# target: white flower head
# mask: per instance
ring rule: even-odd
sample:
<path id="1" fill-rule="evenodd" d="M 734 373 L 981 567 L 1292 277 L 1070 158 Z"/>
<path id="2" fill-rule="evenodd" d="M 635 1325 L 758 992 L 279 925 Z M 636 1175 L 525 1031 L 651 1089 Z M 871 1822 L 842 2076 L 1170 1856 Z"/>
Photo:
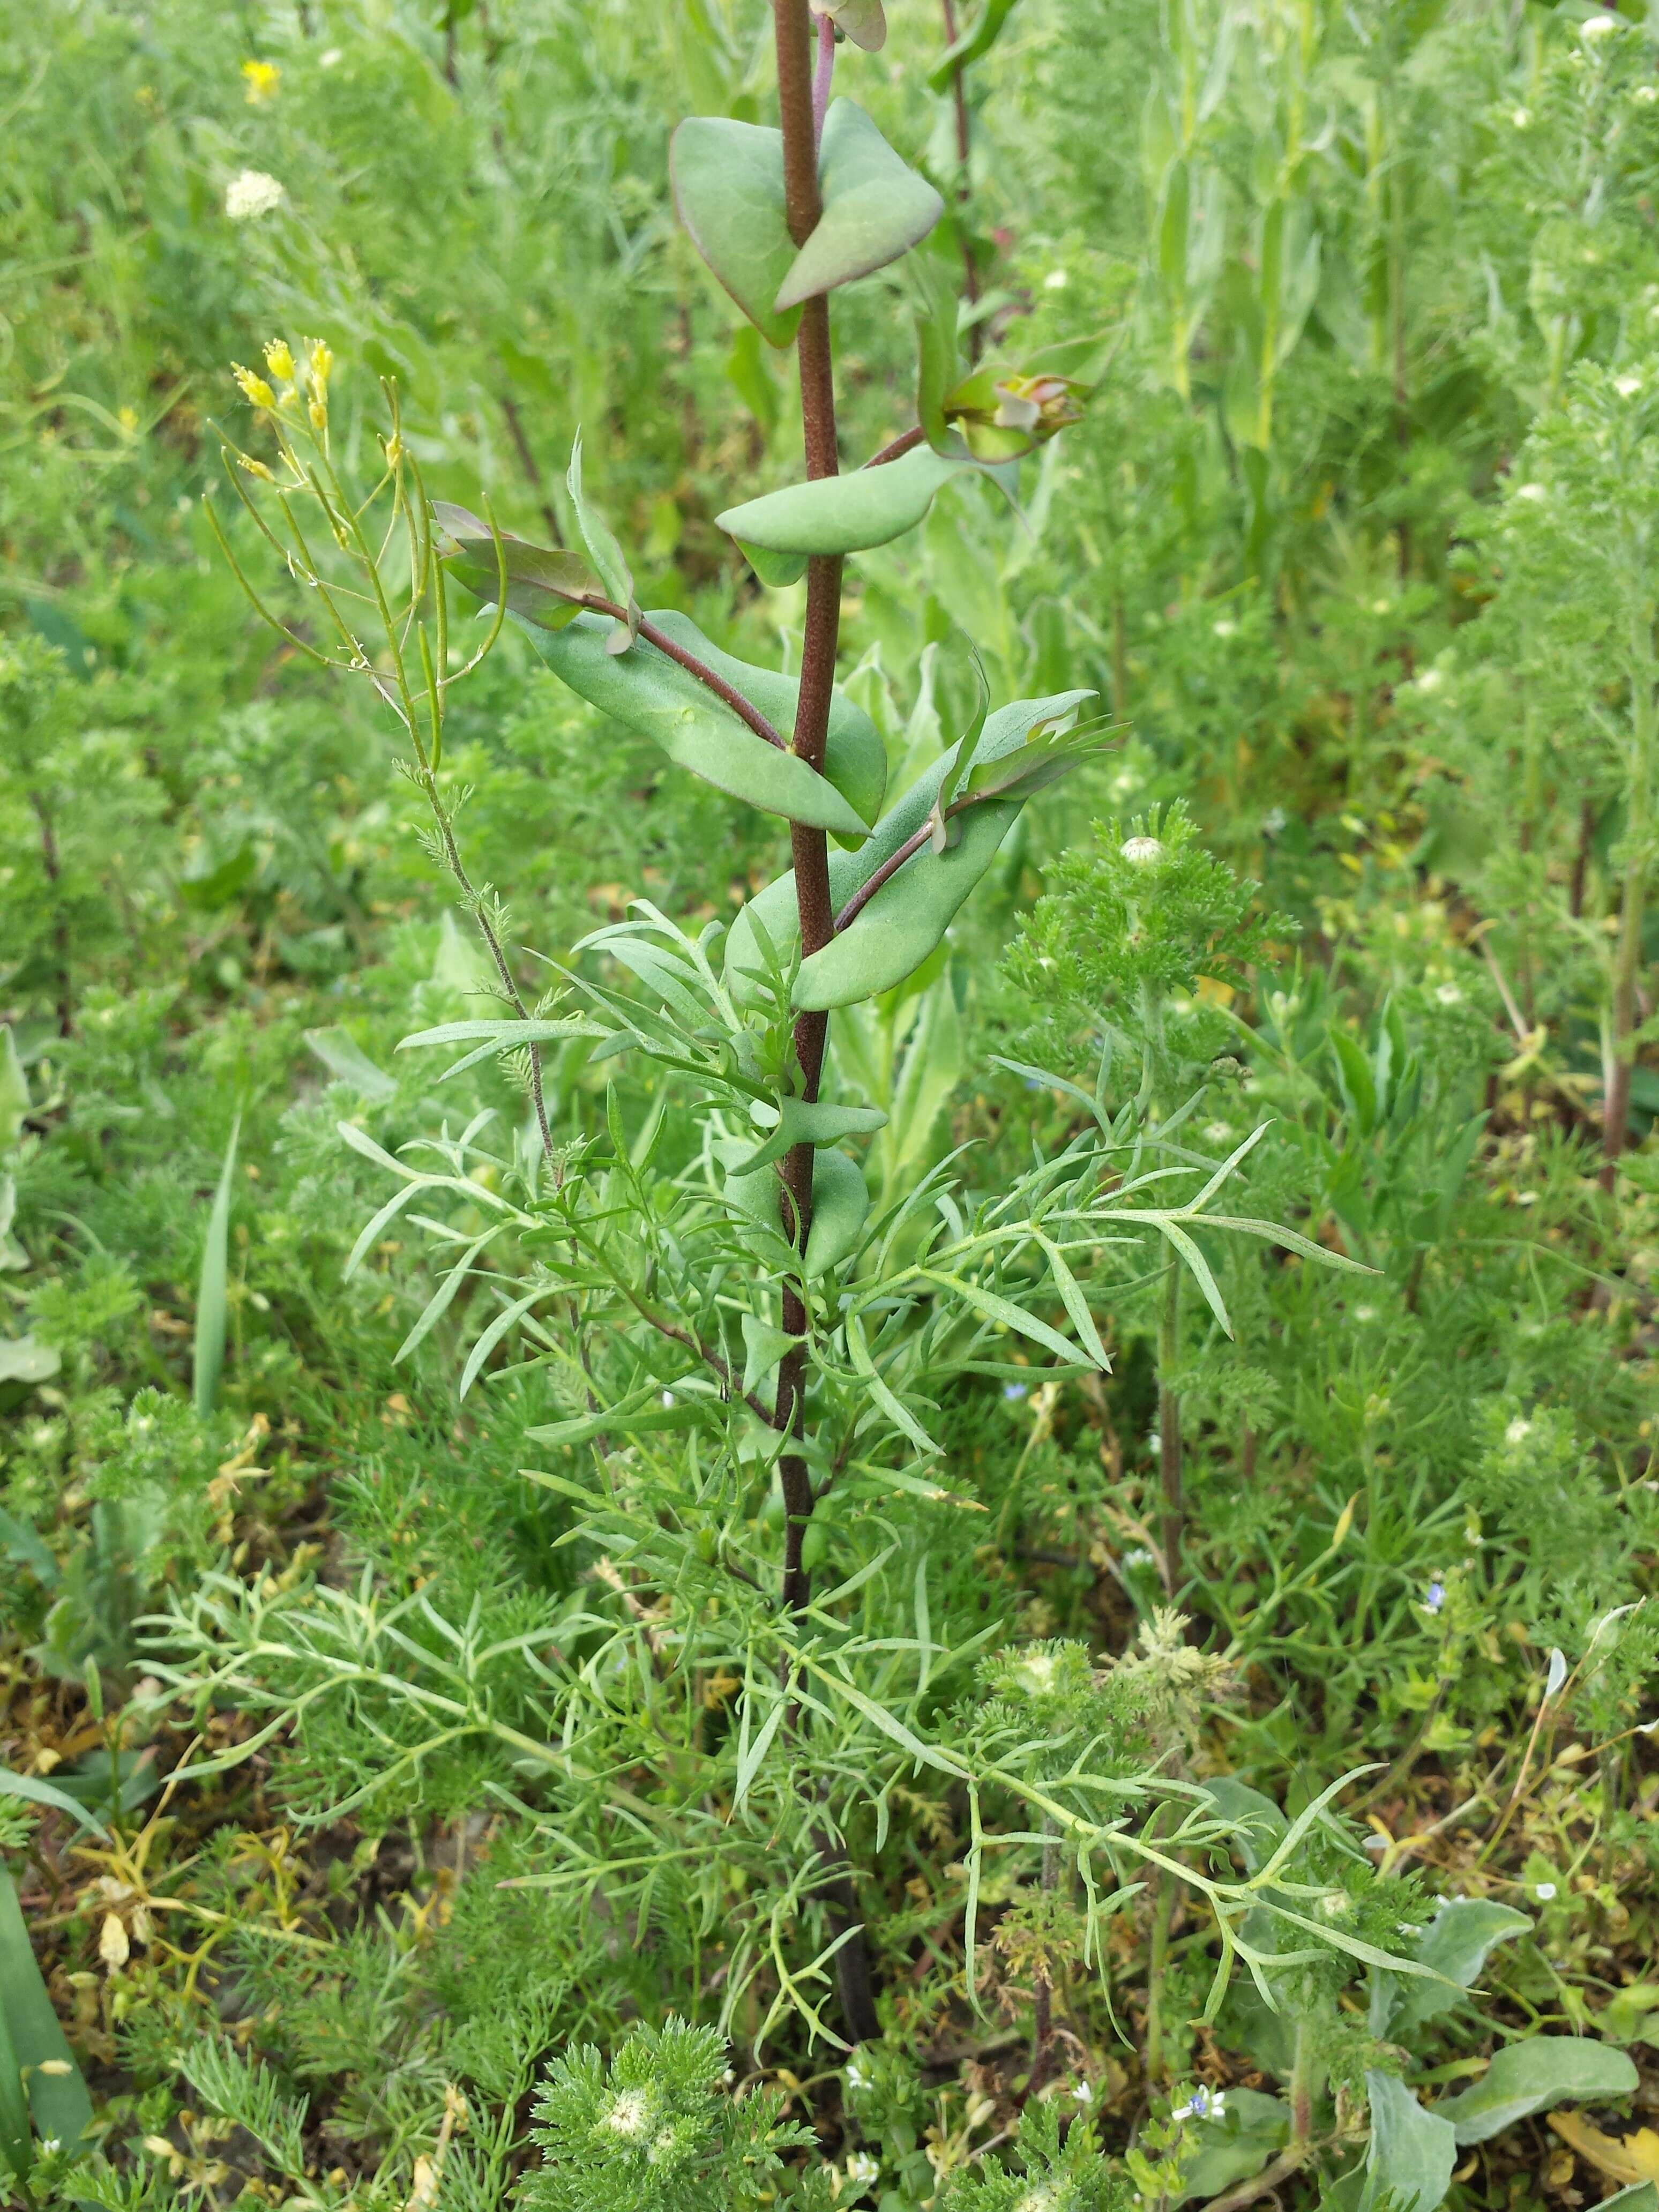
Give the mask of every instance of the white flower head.
<path id="1" fill-rule="evenodd" d="M 605 2116 L 603 2124 L 617 2135 L 630 2138 L 641 2136 L 645 2133 L 649 2119 L 650 2097 L 646 2087 L 636 2087 L 617 2093 Z"/>
<path id="2" fill-rule="evenodd" d="M 225 214 L 233 222 L 250 221 L 276 210 L 287 197 L 281 181 L 262 171 L 246 168 L 228 181 L 225 196 Z"/>
<path id="3" fill-rule="evenodd" d="M 1621 27 L 1618 18 L 1609 12 L 1599 14 L 1587 19 L 1580 25 L 1579 36 L 1584 43 L 1593 45 L 1608 36 Z"/>
<path id="4" fill-rule="evenodd" d="M 1557 1896 L 1557 1885 L 1553 1881 L 1545 1881 L 1534 1884 L 1533 1894 L 1537 1901 L 1547 1903 L 1553 1900 Z"/>
<path id="5" fill-rule="evenodd" d="M 1515 128 L 1524 131 L 1529 126 L 1532 119 L 1528 110 L 1523 106 L 1516 108 L 1513 112 L 1512 122 Z"/>
<path id="6" fill-rule="evenodd" d="M 1628 398 L 1635 396 L 1643 389 L 1643 380 L 1638 375 L 1625 374 L 1614 380 L 1614 388 L 1620 397 Z"/>
<path id="7" fill-rule="evenodd" d="M 1508 1425 L 1504 1432 L 1504 1441 L 1510 1447 L 1516 1447 L 1523 1443 L 1531 1433 L 1532 1424 L 1523 1417 L 1516 1416 Z"/>
<path id="8" fill-rule="evenodd" d="M 1136 866 L 1149 866 L 1162 860 L 1165 848 L 1159 839 L 1147 836 L 1132 836 L 1124 842 L 1120 849 L 1121 858 Z"/>
<path id="9" fill-rule="evenodd" d="M 1534 503 L 1544 501 L 1548 496 L 1547 489 L 1545 485 L 1536 483 L 1528 483 L 1517 487 L 1514 494 L 1515 498 Z"/>
<path id="10" fill-rule="evenodd" d="M 1462 1004 L 1463 995 L 1458 985 L 1449 981 L 1437 985 L 1434 994 L 1437 1002 L 1449 1007 Z"/>
<path id="11" fill-rule="evenodd" d="M 1271 836 L 1279 835 L 1287 825 L 1289 818 L 1285 810 L 1281 806 L 1275 805 L 1263 817 L 1261 826 L 1264 834 Z"/>
<path id="12" fill-rule="evenodd" d="M 1056 268 L 1049 272 L 1043 281 L 1043 288 L 1049 291 L 1058 291 L 1065 289 L 1069 282 L 1069 273 L 1065 268 Z"/>
<path id="13" fill-rule="evenodd" d="M 1634 103 L 1646 106 L 1654 104 L 1659 98 L 1659 88 L 1645 83 L 1635 88 L 1632 95 Z"/>
<path id="14" fill-rule="evenodd" d="M 1443 672 L 1437 668 L 1431 667 L 1423 671 L 1415 679 L 1415 685 L 1419 693 L 1431 694 L 1442 689 L 1445 680 Z"/>
<path id="15" fill-rule="evenodd" d="M 1237 622 L 1230 618 L 1223 617 L 1213 623 L 1212 628 L 1213 635 L 1221 639 L 1228 639 L 1237 635 L 1238 627 Z"/>

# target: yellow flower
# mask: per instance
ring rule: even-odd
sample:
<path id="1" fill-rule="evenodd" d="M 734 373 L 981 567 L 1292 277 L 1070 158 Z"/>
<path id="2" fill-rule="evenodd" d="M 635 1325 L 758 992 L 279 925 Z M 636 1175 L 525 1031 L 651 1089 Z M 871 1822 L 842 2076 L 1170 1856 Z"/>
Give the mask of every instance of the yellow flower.
<path id="1" fill-rule="evenodd" d="M 289 381 L 294 379 L 295 372 L 294 356 L 287 343 L 280 338 L 267 342 L 264 349 L 266 362 L 272 375 L 280 380 Z"/>
<path id="2" fill-rule="evenodd" d="M 326 388 L 335 361 L 331 349 L 324 339 L 309 340 L 308 365 L 313 383 L 320 391 Z"/>
<path id="3" fill-rule="evenodd" d="M 255 406 L 265 410 L 274 410 L 276 404 L 276 394 L 268 382 L 240 364 L 232 364 L 233 374 L 244 396 Z"/>
<path id="4" fill-rule="evenodd" d="M 276 98 L 279 88 L 281 71 L 277 65 L 264 60 L 251 59 L 242 62 L 241 73 L 245 82 L 246 103 L 253 106 L 266 104 Z"/>

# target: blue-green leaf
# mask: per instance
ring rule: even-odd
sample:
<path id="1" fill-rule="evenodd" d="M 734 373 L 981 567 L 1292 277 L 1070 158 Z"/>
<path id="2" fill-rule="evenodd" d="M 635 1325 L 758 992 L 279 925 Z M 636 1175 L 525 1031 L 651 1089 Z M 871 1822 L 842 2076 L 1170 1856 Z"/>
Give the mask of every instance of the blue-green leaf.
<path id="1" fill-rule="evenodd" d="M 856 1248 L 870 1209 L 870 1197 L 863 1173 L 856 1160 L 835 1149 L 819 1150 L 814 1162 L 812 1220 L 805 1255 L 805 1273 L 811 1279 L 836 1267 Z"/>
<path id="2" fill-rule="evenodd" d="M 823 125 L 818 166 L 823 212 L 784 278 L 773 304 L 778 313 L 884 266 L 926 236 L 944 213 L 944 202 L 935 189 L 902 161 L 865 111 L 848 99 L 831 102 Z"/>
<path id="3" fill-rule="evenodd" d="M 1423 2108 L 1414 2095 L 1397 2077 L 1372 2071 L 1365 2075 L 1372 2132 L 1365 2166 L 1366 2184 L 1359 2199 L 1359 2212 L 1369 2212 L 1392 2194 L 1391 2212 L 1435 2212 L 1447 2194 L 1456 2159 L 1456 2136 L 1450 2123 Z"/>
<path id="4" fill-rule="evenodd" d="M 746 549 L 795 558 L 848 554 L 884 544 L 921 522 L 942 484 L 972 464 L 963 459 L 940 455 L 924 443 L 894 461 L 790 486 L 724 511 L 716 521 Z"/>
<path id="5" fill-rule="evenodd" d="M 868 824 L 834 779 L 842 777 L 868 804 L 872 765 L 860 715 L 849 703 L 832 720 L 824 775 L 793 753 L 771 744 L 749 727 L 708 688 L 643 639 L 620 657 L 606 651 L 607 621 L 586 614 L 560 632 L 529 631 L 538 653 L 570 688 L 624 725 L 649 738 L 678 764 L 757 809 L 862 841 Z M 651 619 L 715 667 L 743 667 L 718 654 L 684 617 L 664 613 Z M 787 687 L 792 716 L 796 686 L 778 678 Z M 762 699 L 750 700 L 764 714 Z"/>
<path id="6" fill-rule="evenodd" d="M 199 1277 L 193 1355 L 193 1399 L 198 1413 L 205 1419 L 216 1405 L 223 1361 L 228 1322 L 228 1245 L 231 1199 L 240 1128 L 240 1114 L 234 1121 L 207 1228 Z"/>
<path id="7" fill-rule="evenodd" d="M 1486 2075 L 1473 2087 L 1436 2106 L 1436 2116 L 1453 2125 L 1458 2146 L 1466 2147 L 1486 2141 L 1521 2119 L 1563 2102 L 1632 2095 L 1639 2085 L 1637 2069 L 1625 2052 L 1586 2038 L 1548 2035 L 1508 2045 L 1496 2053 Z"/>
<path id="8" fill-rule="evenodd" d="M 787 228 L 781 134 L 779 131 L 724 118 L 699 117 L 680 123 L 671 142 L 670 173 L 678 211 L 697 250 L 714 276 L 769 343 L 781 349 L 792 341 L 799 317 L 799 307 L 780 312 L 773 304 L 798 252 Z"/>
<path id="9" fill-rule="evenodd" d="M 1018 793 L 976 805 L 963 816 L 959 842 L 939 854 L 926 846 L 898 869 L 830 944 L 802 963 L 794 988 L 794 1004 L 805 1009 L 832 1008 L 878 994 L 905 979 L 934 951 L 962 903 L 987 869 L 1024 803 Z M 839 912 L 872 874 L 899 851 L 928 819 L 942 779 L 953 763 L 954 748 L 933 763 L 882 820 L 858 853 L 830 856 L 831 903 Z M 792 872 L 779 878 L 739 913 L 728 935 L 725 957 L 727 983 L 741 994 L 744 970 L 763 967 L 750 917 L 757 919 L 787 961 L 799 940 Z M 1096 696 L 1080 690 L 1005 706 L 988 717 L 974 752 L 975 763 L 993 760 L 1024 744 L 1029 733 Z"/>

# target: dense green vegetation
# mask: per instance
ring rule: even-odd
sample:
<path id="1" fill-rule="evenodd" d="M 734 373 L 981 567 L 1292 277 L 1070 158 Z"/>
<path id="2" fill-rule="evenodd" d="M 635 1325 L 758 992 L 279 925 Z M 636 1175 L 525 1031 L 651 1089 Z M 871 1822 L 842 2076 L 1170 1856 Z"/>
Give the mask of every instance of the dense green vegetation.
<path id="1" fill-rule="evenodd" d="M 1659 2203 L 1656 1330 L 1659 1259 L 1659 32 L 1633 0 L 841 0 L 834 87 L 896 150 L 870 221 L 893 234 L 801 329 L 831 328 L 841 468 L 924 430 L 850 495 L 940 479 L 908 531 L 807 546 L 793 320 L 735 304 L 703 264 L 744 137 L 678 138 L 684 119 L 780 120 L 768 0 L 252 0 L 15 9 L 0 56 L 0 2203 L 556 2212 L 1108 2212 L 1258 2203 L 1369 2212 Z M 678 694 L 677 760 L 635 719 L 654 632 L 713 655 L 825 775 Z M 848 927 L 803 962 L 776 775 L 794 769 L 796 875 L 823 865 Z M 937 825 L 856 921 L 872 861 Z"/>

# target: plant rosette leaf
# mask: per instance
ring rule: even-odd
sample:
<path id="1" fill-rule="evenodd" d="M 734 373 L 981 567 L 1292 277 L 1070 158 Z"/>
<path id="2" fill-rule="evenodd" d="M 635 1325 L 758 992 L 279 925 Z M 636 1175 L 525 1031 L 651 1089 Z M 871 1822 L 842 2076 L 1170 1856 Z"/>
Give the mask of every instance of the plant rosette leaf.
<path id="1" fill-rule="evenodd" d="M 1457 2138 L 1451 2123 L 1425 2110 L 1411 2090 L 1395 2076 L 1371 2071 L 1365 2077 L 1372 2125 L 1363 2188 L 1357 2212 L 1369 2212 L 1386 2202 L 1393 2212 L 1433 2212 L 1445 2200 L 1455 2163 Z"/>
<path id="2" fill-rule="evenodd" d="M 779 349 L 791 343 L 799 319 L 799 306 L 780 312 L 774 304 L 798 253 L 787 224 L 781 133 L 776 130 L 722 118 L 699 117 L 684 119 L 674 132 L 670 152 L 671 182 L 679 217 L 712 274 L 769 343 Z"/>
<path id="3" fill-rule="evenodd" d="M 68 2147 L 77 2143 L 92 2118 L 91 2102 L 86 2085 L 54 2010 L 33 1953 L 15 1885 L 9 1873 L 0 1867 L 0 2066 L 8 2060 L 27 2076 L 28 2105 L 37 2134 Z M 16 2164 L 17 2114 L 15 2100 L 0 2095 L 0 2136 L 8 2160 L 20 2174 L 27 2170 L 28 2149 L 26 2136 L 22 2145 L 25 2164 Z"/>
<path id="4" fill-rule="evenodd" d="M 903 981 L 935 950 L 959 908 L 988 868 L 1024 802 L 1018 787 L 1008 795 L 990 799 L 954 818 L 963 825 L 958 841 L 939 854 L 925 846 L 897 869 L 829 945 L 801 963 L 794 989 L 794 1004 L 803 1010 L 830 1009 L 878 994 Z M 837 912 L 929 822 L 943 780 L 957 768 L 955 746 L 932 765 L 893 807 L 856 854 L 830 855 L 831 903 Z M 734 995 L 744 995 L 744 971 L 763 968 L 753 925 L 757 921 L 787 962 L 799 940 L 793 873 L 786 873 L 758 895 L 737 915 L 727 938 L 724 970 Z M 1096 696 L 1092 690 L 1079 690 L 1040 699 L 1012 702 L 988 716 L 973 753 L 971 772 L 1021 750 L 1033 732 L 1042 732 Z"/>
<path id="5" fill-rule="evenodd" d="M 924 238 L 945 213 L 942 196 L 896 153 L 869 115 L 854 101 L 840 98 L 830 104 L 823 125 L 818 165 L 823 214 L 780 285 L 773 307 L 779 313 L 887 265 Z"/>
<path id="6" fill-rule="evenodd" d="M 1413 1978 L 1401 1993 L 1400 1978 L 1378 1970 L 1372 1975 L 1370 2032 L 1398 2040 L 1417 2027 L 1451 2008 L 1459 2000 L 1459 1993 L 1474 1986 L 1493 1948 L 1527 1931 L 1533 1924 L 1528 1915 L 1493 1900 L 1471 1898 L 1446 1900 L 1414 1945 L 1411 1956 L 1440 1978 Z"/>
<path id="7" fill-rule="evenodd" d="M 1485 2075 L 1471 2088 L 1434 2106 L 1436 2116 L 1452 2124 L 1460 2148 L 1482 2142 L 1520 2120 L 1562 2103 L 1605 2100 L 1633 2094 L 1640 2080 L 1635 2065 L 1624 2052 L 1585 2038 L 1547 2035 L 1506 2045 L 1495 2055 Z"/>

